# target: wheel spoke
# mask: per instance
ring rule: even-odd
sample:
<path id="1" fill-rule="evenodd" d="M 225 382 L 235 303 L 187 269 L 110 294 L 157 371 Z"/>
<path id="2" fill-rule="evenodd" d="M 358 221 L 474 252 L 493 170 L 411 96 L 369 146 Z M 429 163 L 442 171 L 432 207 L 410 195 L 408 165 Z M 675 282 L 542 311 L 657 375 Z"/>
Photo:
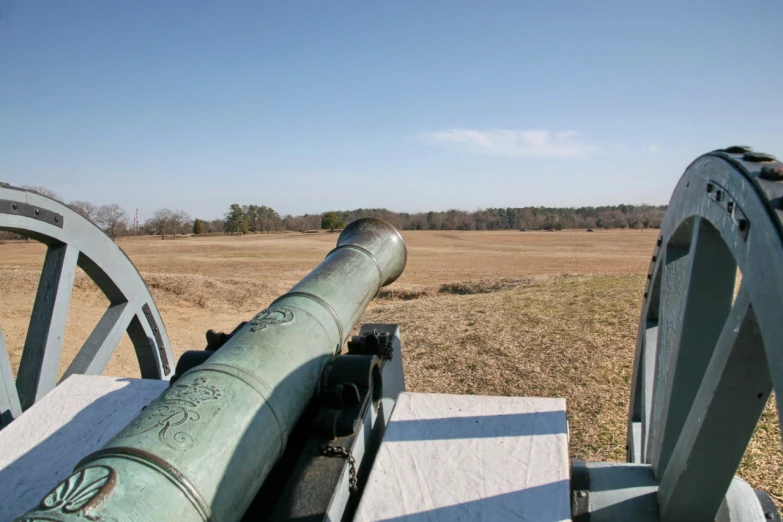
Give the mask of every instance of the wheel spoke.
<path id="1" fill-rule="evenodd" d="M 20 402 L 14 380 L 9 357 L 7 351 L 2 331 L 0 328 L 0 430 L 8 424 L 22 413 Z"/>
<path id="2" fill-rule="evenodd" d="M 654 393 L 654 423 L 649 456 L 656 478 L 661 479 L 682 429 L 731 307 L 736 271 L 736 260 L 716 229 L 706 220 L 699 218 L 694 221 L 690 248 L 686 256 L 678 255 L 682 247 L 676 247 L 671 260 L 667 249 L 663 279 L 664 289 L 672 299 L 667 302 L 662 294 L 662 300 L 670 305 L 667 313 L 665 305 L 661 315 L 670 314 L 663 326 L 674 328 L 659 331 L 659 358 L 656 372 L 658 379 Z M 680 301 L 673 306 L 673 301 Z"/>
<path id="3" fill-rule="evenodd" d="M 97 286 L 109 301 L 108 308 L 68 367 L 63 378 L 76 373 L 102 374 L 125 331 L 130 335 L 145 378 L 166 378 L 170 375 L 173 356 L 165 328 L 148 288 L 130 259 L 101 229 L 66 205 L 35 192 L 0 183 L 0 231 L 10 231 L 40 242 L 48 246 L 18 372 L 13 380 L 9 378 L 8 354 L 0 355 L 0 409 L 0 415 L 9 412 L 6 416 L 11 419 L 16 402 L 23 412 L 55 387 L 59 373 L 66 325 L 76 267 L 80 268 Z M 14 388 L 7 389 L 9 379 Z"/>
<path id="4" fill-rule="evenodd" d="M 658 325 L 657 321 L 648 321 L 645 336 L 645 348 L 642 360 L 642 411 L 641 446 L 640 450 L 641 454 L 639 463 L 648 462 L 647 445 L 650 435 L 654 383 L 656 368 L 656 352 L 658 333 Z"/>
<path id="5" fill-rule="evenodd" d="M 657 261 L 660 256 L 660 247 L 662 240 L 660 237 L 654 252 L 648 274 L 648 284 L 645 290 L 645 304 L 642 311 L 643 320 L 637 334 L 637 344 L 632 381 L 631 407 L 629 413 L 627 457 L 628 461 L 641 464 L 647 462 L 646 452 L 651 423 L 653 390 L 655 378 L 656 356 L 660 301 L 661 275 L 662 269 Z"/>
<path id="6" fill-rule="evenodd" d="M 62 381 L 72 374 L 87 374 L 98 375 L 102 373 L 119 343 L 127 328 L 133 315 L 133 310 L 127 302 L 114 305 L 110 305 L 62 377 Z"/>
<path id="7" fill-rule="evenodd" d="M 17 385 L 21 405 L 24 411 L 55 387 L 60 360 L 66 323 L 79 251 L 75 248 L 65 244 L 48 246 L 17 377 Z"/>
<path id="8" fill-rule="evenodd" d="M 649 436 L 645 442 L 646 446 L 643 452 L 648 463 L 651 456 L 653 441 L 661 437 L 658 431 L 663 410 L 664 390 L 668 379 L 672 347 L 679 328 L 684 296 L 682 291 L 687 275 L 690 262 L 689 254 L 692 234 L 694 228 L 693 220 L 682 225 L 658 254 L 664 258 L 660 266 L 661 276 L 659 326 L 655 350 L 656 362 L 654 373 L 653 388 L 650 411 Z"/>
<path id="9" fill-rule="evenodd" d="M 686 426 L 679 437 L 662 479 L 658 493 L 661 520 L 714 520 L 723 499 L 729 487 L 769 396 L 772 386 L 760 333 L 747 292 L 742 287 L 722 331 L 716 347 L 687 418 Z"/>
<path id="10" fill-rule="evenodd" d="M 139 364 L 142 378 L 159 379 L 163 378 L 168 370 L 161 370 L 160 358 L 154 332 L 145 319 L 143 312 L 139 311 L 132 318 L 128 327 L 127 331 L 134 347 Z"/>

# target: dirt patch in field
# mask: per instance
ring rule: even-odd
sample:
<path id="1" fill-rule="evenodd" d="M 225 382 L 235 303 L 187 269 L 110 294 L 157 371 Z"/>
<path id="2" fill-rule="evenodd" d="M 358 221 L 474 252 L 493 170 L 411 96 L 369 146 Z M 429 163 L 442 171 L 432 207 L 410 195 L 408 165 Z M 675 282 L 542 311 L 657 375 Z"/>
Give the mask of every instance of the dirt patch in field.
<path id="1" fill-rule="evenodd" d="M 396 285 L 382 289 L 377 298 L 382 302 L 391 301 L 407 301 L 429 297 L 445 295 L 467 295 L 486 294 L 506 290 L 540 285 L 545 283 L 552 276 L 531 276 L 522 278 L 511 278 L 485 279 L 451 282 L 438 285 L 414 285 L 410 286 Z"/>

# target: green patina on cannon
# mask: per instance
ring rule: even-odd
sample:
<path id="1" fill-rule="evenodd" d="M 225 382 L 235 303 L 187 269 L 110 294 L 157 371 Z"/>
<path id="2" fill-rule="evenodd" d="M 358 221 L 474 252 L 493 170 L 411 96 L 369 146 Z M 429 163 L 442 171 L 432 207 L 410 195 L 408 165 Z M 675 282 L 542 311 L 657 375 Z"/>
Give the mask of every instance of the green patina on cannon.
<path id="1" fill-rule="evenodd" d="M 244 514 L 276 461 L 281 457 L 293 427 L 318 388 L 325 367 L 338 352 L 364 309 L 383 287 L 399 277 L 406 263 L 407 249 L 399 233 L 389 224 L 376 218 L 353 221 L 340 235 L 336 247 L 308 276 L 239 329 L 209 359 L 179 376 L 168 390 L 148 407 L 104 448 L 82 459 L 69 482 L 93 484 L 83 495 L 93 517 L 122 520 L 133 512 L 133 520 L 237 520 Z M 80 520 L 79 509 L 60 512 Z M 34 510 L 19 520 L 35 520 L 39 515 Z"/>
<path id="2" fill-rule="evenodd" d="M 339 353 L 362 312 L 380 289 L 401 275 L 408 254 L 401 236 L 391 225 L 375 218 L 354 221 L 340 234 L 336 249 L 301 282 L 231 334 L 216 337 L 205 352 L 187 352 L 172 370 L 173 358 L 158 311 L 132 265 L 110 241 L 100 236 L 91 224 L 52 200 L 7 187 L 0 187 L 0 229 L 18 231 L 50 245 L 16 384 L 7 361 L 0 357 L 0 416 L 6 426 L 54 388 L 65 314 L 75 265 L 82 267 L 110 299 L 110 307 L 66 374 L 100 374 L 124 330 L 130 333 L 144 377 L 171 379 L 170 387 L 101 449 L 83 457 L 74 472 L 18 520 L 346 520 L 352 517 L 398 397 L 404 389 L 397 325 L 367 325 L 348 344 L 348 354 Z M 562 489 L 573 520 L 695 520 L 756 521 L 781 519 L 769 497 L 734 476 L 771 391 L 783 392 L 783 206 L 783 164 L 745 147 L 731 147 L 705 154 L 691 164 L 676 187 L 652 257 L 644 293 L 631 392 L 626 463 L 571 462 L 568 486 Z M 447 520 L 433 509 L 412 520 Z M 457 513 L 477 513 L 466 502 Z M 397 444 L 416 442 L 397 433 Z M 507 502 L 499 513 L 514 515 Z M 447 431 L 442 440 L 461 437 Z"/>

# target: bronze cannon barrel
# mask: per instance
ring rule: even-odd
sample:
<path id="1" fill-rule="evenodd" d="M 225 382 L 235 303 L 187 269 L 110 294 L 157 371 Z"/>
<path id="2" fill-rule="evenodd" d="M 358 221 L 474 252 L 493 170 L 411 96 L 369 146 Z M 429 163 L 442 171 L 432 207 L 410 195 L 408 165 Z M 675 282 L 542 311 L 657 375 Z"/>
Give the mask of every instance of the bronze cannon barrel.
<path id="1" fill-rule="evenodd" d="M 39 506 L 16 520 L 52 520 L 195 521 L 239 521 L 283 451 L 290 432 L 317 389 L 323 366 L 338 352 L 363 311 L 381 288 L 401 276 L 408 255 L 401 235 L 391 224 L 379 219 L 360 219 L 349 224 L 338 238 L 337 245 L 311 273 L 241 328 L 206 362 L 186 372 L 100 450 L 82 459 L 73 474 L 42 500 Z"/>

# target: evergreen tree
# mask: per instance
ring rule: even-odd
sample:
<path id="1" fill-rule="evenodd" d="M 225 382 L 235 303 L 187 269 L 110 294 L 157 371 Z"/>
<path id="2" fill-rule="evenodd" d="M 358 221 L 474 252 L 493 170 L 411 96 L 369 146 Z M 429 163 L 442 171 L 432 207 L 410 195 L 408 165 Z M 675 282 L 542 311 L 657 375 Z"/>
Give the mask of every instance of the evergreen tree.
<path id="1" fill-rule="evenodd" d="M 203 223 L 200 219 L 196 219 L 194 220 L 193 229 L 193 234 L 201 234 L 204 232 L 204 228 Z"/>
<path id="2" fill-rule="evenodd" d="M 224 227 L 224 231 L 230 234 L 235 234 L 240 235 L 248 232 L 249 222 L 249 217 L 243 208 L 238 204 L 232 204 L 229 211 L 225 216 Z"/>
<path id="3" fill-rule="evenodd" d="M 344 227 L 344 223 L 340 218 L 335 212 L 328 212 L 323 215 L 321 223 L 321 229 L 328 229 L 333 232 L 335 229 L 339 229 Z"/>

